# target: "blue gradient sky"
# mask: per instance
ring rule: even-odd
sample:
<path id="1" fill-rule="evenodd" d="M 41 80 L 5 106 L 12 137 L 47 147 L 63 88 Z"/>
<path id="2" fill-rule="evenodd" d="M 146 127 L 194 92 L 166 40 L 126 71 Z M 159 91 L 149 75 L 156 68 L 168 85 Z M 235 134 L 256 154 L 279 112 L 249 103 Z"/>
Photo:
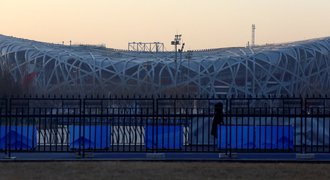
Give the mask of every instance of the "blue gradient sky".
<path id="1" fill-rule="evenodd" d="M 73 41 L 73 43 L 83 43 L 96 44 L 105 43 L 109 47 L 127 49 L 127 41 L 160 41 L 165 43 L 167 50 L 171 50 L 170 42 L 176 32 L 182 33 L 188 49 L 194 49 L 233 46 L 245 46 L 251 37 L 251 24 L 255 23 L 257 27 L 257 44 L 285 42 L 319 37 L 330 36 L 330 0 L 324 0 L 0 0 L 1 5 L 0 16 L 0 34 L 11 35 L 25 38 L 57 43 Z"/>

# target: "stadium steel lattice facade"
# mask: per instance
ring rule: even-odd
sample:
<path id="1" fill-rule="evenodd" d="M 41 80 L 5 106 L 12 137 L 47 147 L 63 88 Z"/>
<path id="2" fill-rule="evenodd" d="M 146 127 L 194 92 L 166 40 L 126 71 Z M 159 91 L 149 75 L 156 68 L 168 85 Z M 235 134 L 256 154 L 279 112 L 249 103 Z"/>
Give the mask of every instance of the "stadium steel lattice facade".
<path id="1" fill-rule="evenodd" d="M 179 53 L 175 61 L 175 52 L 160 52 L 156 53 L 146 52 L 138 52 L 110 49 L 94 46 L 69 46 L 39 42 L 0 35 L 0 52 L 1 70 L 8 69 L 14 80 L 19 82 L 32 93 L 65 93 L 74 93 L 87 94 L 91 93 L 114 94 L 184 94 L 235 95 L 239 94 L 246 95 L 270 95 L 278 95 L 283 94 L 290 95 L 297 94 L 301 95 L 312 94 L 328 94 L 330 86 L 330 38 L 326 38 L 283 44 L 253 47 L 254 48 L 228 48 L 194 51 Z"/>

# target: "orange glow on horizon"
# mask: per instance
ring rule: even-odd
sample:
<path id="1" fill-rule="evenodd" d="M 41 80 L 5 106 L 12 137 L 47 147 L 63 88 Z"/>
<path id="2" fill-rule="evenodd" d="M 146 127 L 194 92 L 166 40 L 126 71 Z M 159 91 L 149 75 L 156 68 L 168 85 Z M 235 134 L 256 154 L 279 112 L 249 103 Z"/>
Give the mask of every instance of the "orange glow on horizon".
<path id="1" fill-rule="evenodd" d="M 167 50 L 172 50 L 170 43 L 176 33 L 183 34 L 183 40 L 186 44 L 186 49 L 194 49 L 236 46 L 245 46 L 247 42 L 251 40 L 251 24 L 256 24 L 256 43 L 260 44 L 286 42 L 321 37 L 330 36 L 330 16 L 328 12 L 330 0 L 237 0 L 233 1 L 227 0 L 147 0 L 60 0 L 1 0 L 0 22 L 1 22 L 0 34 L 48 42 L 60 43 L 64 40 L 67 45 L 71 39 L 73 43 L 94 44 L 105 44 L 109 47 L 127 49 L 127 42 L 140 41 L 152 42 L 157 41 L 164 42 Z"/>

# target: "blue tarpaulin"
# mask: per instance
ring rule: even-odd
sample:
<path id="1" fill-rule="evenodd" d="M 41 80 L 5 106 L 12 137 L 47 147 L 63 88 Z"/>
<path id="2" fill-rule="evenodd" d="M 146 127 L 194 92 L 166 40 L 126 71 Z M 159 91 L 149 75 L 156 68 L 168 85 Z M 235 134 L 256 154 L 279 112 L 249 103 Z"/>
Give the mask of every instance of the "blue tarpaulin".
<path id="1" fill-rule="evenodd" d="M 9 126 L 5 127 L 6 126 L 0 126 L 0 149 L 4 149 L 19 150 L 31 150 L 37 147 L 37 138 L 36 133 L 37 133 L 36 129 L 32 126 L 11 126 L 9 129 Z"/>
<path id="2" fill-rule="evenodd" d="M 276 149 L 280 150 L 285 149 L 283 150 L 293 149 L 293 127 L 290 125 L 268 126 L 227 126 L 221 125 L 223 126 L 218 126 L 218 148 L 223 149 L 229 148 L 236 149 L 272 149 L 276 150 Z"/>
<path id="3" fill-rule="evenodd" d="M 110 147 L 111 133 L 110 126 L 105 126 L 97 125 L 87 126 L 71 125 L 70 127 L 69 125 L 70 135 L 70 148 L 73 149 L 102 149 L 106 149 Z"/>
<path id="4" fill-rule="evenodd" d="M 146 145 L 148 149 L 181 149 L 183 146 L 183 127 L 181 126 L 167 125 L 161 125 L 157 126 L 148 125 L 145 129 L 145 133 L 146 141 L 145 139 Z"/>

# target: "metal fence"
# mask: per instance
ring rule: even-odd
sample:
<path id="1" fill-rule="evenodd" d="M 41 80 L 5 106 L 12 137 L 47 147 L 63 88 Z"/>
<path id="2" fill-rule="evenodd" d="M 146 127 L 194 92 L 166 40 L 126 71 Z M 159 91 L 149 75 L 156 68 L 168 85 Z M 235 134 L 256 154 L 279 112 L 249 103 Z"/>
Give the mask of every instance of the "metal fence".
<path id="1" fill-rule="evenodd" d="M 84 154 L 88 152 L 111 152 L 122 153 L 126 152 L 157 153 L 163 152 L 226 153 L 240 152 L 245 153 L 330 153 L 330 98 L 324 97 L 222 97 L 98 97 L 85 97 L 51 96 L 33 97 L 13 97 L 0 99 L 0 151 L 9 154 L 13 152 L 78 152 Z M 220 103 L 222 104 L 221 112 L 214 107 Z M 216 119 L 219 112 L 220 122 Z"/>

